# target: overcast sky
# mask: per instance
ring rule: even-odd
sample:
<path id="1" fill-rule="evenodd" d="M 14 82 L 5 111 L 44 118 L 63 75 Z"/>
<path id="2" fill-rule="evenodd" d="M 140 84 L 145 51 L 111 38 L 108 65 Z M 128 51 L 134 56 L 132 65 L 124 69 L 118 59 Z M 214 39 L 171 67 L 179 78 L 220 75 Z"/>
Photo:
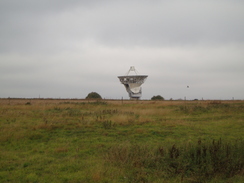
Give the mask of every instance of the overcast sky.
<path id="1" fill-rule="evenodd" d="M 130 67 L 134 65 L 139 74 L 149 75 L 146 81 L 142 86 L 142 99 L 149 99 L 155 95 L 160 95 L 167 99 L 203 99 L 244 99 L 244 0 L 206 0 L 202 1 L 192 0 L 0 0 L 0 98 L 12 97 L 39 98 L 85 98 L 90 91 L 98 92 L 103 98 L 112 99 L 129 99 L 128 94 L 117 76 L 126 74 Z"/>

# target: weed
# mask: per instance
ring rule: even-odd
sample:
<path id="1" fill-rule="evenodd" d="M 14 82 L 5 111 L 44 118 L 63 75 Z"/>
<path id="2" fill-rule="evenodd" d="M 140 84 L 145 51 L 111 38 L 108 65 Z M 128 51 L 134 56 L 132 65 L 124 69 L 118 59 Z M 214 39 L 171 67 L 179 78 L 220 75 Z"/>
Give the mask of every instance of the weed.
<path id="1" fill-rule="evenodd" d="M 149 146 L 141 145 L 127 144 L 115 146 L 111 148 L 106 154 L 105 158 L 107 162 L 113 163 L 117 166 L 140 168 L 138 170 L 143 171 L 142 174 L 146 169 L 149 173 L 153 168 L 155 172 L 162 171 L 166 174 L 172 176 L 176 176 L 181 175 L 182 179 L 185 177 L 192 177 L 193 179 L 201 177 L 202 181 L 206 181 L 212 179 L 216 176 L 227 178 L 232 177 L 236 175 L 243 175 L 244 165 L 244 156 L 242 153 L 244 149 L 243 141 L 238 141 L 234 144 L 222 143 L 221 139 L 216 142 L 215 141 L 202 143 L 200 139 L 195 145 L 187 146 L 183 145 L 178 147 L 175 144 L 170 147 L 166 147 L 160 146 L 156 148 L 153 148 Z M 135 179 L 139 182 L 138 178 Z"/>
<path id="2" fill-rule="evenodd" d="M 110 121 L 112 120 L 106 120 L 102 122 L 102 125 L 104 129 L 111 129 L 113 126 L 112 122 Z"/>

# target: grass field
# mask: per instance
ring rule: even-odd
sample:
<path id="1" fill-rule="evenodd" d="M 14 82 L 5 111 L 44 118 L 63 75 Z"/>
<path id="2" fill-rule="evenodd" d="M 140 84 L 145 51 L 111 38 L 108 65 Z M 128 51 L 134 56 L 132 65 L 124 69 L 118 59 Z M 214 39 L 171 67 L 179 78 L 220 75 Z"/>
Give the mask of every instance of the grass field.
<path id="1" fill-rule="evenodd" d="M 69 183 L 88 182 L 153 182 L 157 183 L 166 182 L 190 182 L 194 183 L 201 182 L 226 182 L 231 183 L 244 182 L 244 101 L 127 101 L 111 100 L 89 101 L 85 100 L 23 99 L 0 99 L 0 182 L 30 182 L 34 183 L 65 182 Z"/>

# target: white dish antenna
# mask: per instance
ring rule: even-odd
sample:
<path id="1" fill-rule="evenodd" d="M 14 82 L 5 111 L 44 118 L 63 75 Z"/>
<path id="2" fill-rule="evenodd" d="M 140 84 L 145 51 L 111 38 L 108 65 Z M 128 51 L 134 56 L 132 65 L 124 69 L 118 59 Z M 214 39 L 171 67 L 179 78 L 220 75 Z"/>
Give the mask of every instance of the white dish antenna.
<path id="1" fill-rule="evenodd" d="M 125 76 L 118 76 L 118 79 L 119 77 L 121 83 L 124 85 L 129 95 L 130 99 L 140 99 L 140 98 L 142 94 L 142 90 L 141 86 L 145 81 L 148 76 L 146 75 L 138 75 L 136 70 L 134 66 L 131 66 L 129 70 L 126 74 Z M 136 75 L 130 75 L 129 76 L 130 72 L 135 72 Z"/>

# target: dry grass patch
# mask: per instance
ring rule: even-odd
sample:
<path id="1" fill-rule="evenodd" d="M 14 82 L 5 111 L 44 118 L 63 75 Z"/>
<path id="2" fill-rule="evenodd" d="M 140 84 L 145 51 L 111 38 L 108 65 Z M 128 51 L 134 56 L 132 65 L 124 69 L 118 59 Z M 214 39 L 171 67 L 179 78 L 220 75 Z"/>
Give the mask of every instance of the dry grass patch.
<path id="1" fill-rule="evenodd" d="M 69 148 L 67 147 L 58 147 L 54 149 L 54 152 L 57 153 L 65 153 L 69 151 Z"/>
<path id="2" fill-rule="evenodd" d="M 139 134 L 143 134 L 146 133 L 146 130 L 142 128 L 137 128 L 136 130 L 135 128 L 135 133 Z"/>
<path id="3" fill-rule="evenodd" d="M 121 125 L 128 125 L 130 120 L 129 119 L 128 115 L 122 114 L 118 114 L 120 115 L 114 115 L 109 119 L 112 121 L 116 124 Z"/>

